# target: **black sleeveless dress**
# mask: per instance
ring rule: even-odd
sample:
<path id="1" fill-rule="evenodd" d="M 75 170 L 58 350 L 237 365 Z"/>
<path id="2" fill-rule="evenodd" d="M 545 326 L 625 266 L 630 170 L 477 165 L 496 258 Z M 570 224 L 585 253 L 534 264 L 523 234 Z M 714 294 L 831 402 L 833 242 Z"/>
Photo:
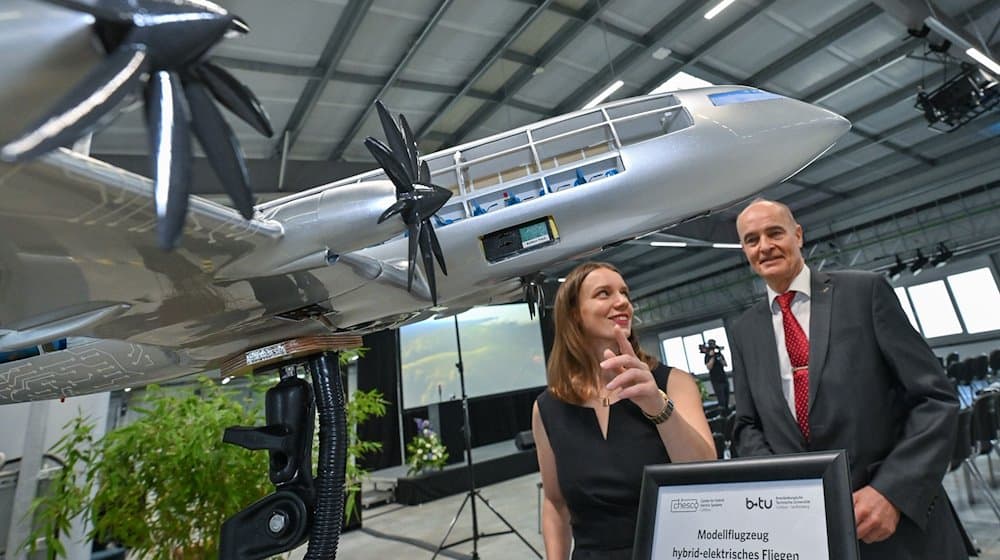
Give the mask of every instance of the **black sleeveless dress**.
<path id="1" fill-rule="evenodd" d="M 558 399 L 546 389 L 537 399 L 540 416 L 554 454 L 560 489 L 570 512 L 574 543 L 573 560 L 630 558 L 636 525 L 643 469 L 645 465 L 670 463 L 669 458 L 655 425 L 645 418 L 640 408 L 629 400 L 618 401 L 610 406 L 606 441 L 603 437 L 594 409 L 567 403 Z M 662 364 L 652 371 L 658 387 L 665 387 L 671 368 Z"/>

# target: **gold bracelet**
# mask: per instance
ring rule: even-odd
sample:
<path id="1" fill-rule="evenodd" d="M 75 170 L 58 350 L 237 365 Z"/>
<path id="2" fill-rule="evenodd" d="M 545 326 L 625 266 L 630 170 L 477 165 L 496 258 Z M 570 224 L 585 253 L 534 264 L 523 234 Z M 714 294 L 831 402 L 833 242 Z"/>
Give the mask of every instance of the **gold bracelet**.
<path id="1" fill-rule="evenodd" d="M 650 415 L 642 411 L 645 417 L 654 424 L 658 425 L 663 423 L 669 419 L 673 412 L 675 407 L 674 403 L 665 392 L 661 388 L 660 393 L 664 401 L 664 407 L 657 415 Z"/>

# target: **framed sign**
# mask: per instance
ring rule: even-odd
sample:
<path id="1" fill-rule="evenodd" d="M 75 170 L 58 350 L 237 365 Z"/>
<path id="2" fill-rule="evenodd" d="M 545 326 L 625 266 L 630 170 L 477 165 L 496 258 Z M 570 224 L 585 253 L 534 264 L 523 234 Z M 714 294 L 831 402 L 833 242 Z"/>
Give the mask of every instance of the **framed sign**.
<path id="1" fill-rule="evenodd" d="M 858 560 L 858 551 L 847 457 L 845 450 L 707 462 L 646 466 L 643 476 L 633 560 L 693 560 L 711 559 L 756 560 Z"/>

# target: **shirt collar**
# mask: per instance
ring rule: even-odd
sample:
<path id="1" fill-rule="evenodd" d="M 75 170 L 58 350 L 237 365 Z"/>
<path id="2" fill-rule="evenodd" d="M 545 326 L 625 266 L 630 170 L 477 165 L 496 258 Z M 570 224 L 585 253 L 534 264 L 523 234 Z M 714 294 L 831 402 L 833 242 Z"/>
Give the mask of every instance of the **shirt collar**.
<path id="1" fill-rule="evenodd" d="M 811 272 L 808 266 L 804 265 L 799 274 L 794 278 L 789 287 L 789 291 L 793 290 L 797 292 L 796 299 L 800 294 L 804 295 L 807 300 L 811 298 L 811 292 L 810 288 L 811 282 Z M 778 309 L 776 299 L 779 294 L 766 284 L 767 288 L 768 300 L 770 302 L 772 310 Z"/>

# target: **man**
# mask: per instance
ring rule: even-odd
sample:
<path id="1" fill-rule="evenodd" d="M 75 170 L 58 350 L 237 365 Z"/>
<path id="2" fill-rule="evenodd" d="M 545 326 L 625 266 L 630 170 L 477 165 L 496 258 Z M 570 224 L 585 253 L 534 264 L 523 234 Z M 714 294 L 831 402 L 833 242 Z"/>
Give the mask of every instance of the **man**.
<path id="1" fill-rule="evenodd" d="M 724 356 L 714 339 L 708 339 L 702 349 L 704 356 L 704 362 L 708 371 L 711 384 L 719 405 L 724 413 L 728 411 L 729 405 L 729 383 L 724 370 L 726 365 Z"/>
<path id="2" fill-rule="evenodd" d="M 734 442 L 740 456 L 780 454 L 845 448 L 849 455 L 855 519 L 862 560 L 968 558 L 965 544 L 953 511 L 941 484 L 954 444 L 958 402 L 932 351 L 909 323 L 888 283 L 880 275 L 855 271 L 826 273 L 806 268 L 802 255 L 803 231 L 786 205 L 760 199 L 751 203 L 737 218 L 737 228 L 745 255 L 754 271 L 766 281 L 768 298 L 748 310 L 733 326 L 731 339 L 734 364 L 736 414 Z"/>

